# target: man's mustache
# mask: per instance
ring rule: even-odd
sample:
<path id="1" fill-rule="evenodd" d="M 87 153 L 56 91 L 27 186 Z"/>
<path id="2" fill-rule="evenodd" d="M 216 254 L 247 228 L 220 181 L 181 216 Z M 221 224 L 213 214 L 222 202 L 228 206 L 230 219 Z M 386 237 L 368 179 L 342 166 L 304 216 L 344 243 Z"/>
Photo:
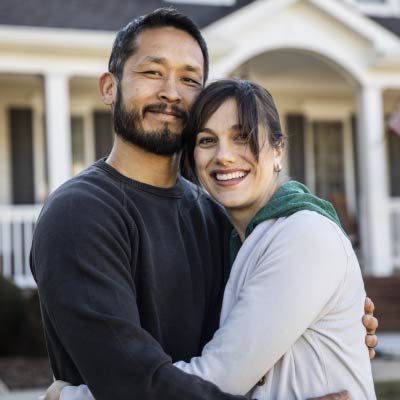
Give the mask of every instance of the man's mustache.
<path id="1" fill-rule="evenodd" d="M 177 105 L 173 104 L 169 106 L 165 103 L 158 103 L 156 104 L 151 104 L 144 107 L 143 111 L 143 115 L 147 112 L 165 112 L 167 109 L 178 117 L 182 119 L 184 123 L 186 123 L 189 115 L 186 111 L 177 106 Z"/>

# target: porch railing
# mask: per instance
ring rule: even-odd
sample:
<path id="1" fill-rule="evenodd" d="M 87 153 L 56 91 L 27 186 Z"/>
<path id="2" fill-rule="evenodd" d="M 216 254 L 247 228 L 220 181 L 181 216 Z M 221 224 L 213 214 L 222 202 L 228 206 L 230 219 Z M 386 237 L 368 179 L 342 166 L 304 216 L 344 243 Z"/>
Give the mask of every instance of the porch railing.
<path id="1" fill-rule="evenodd" d="M 11 280 L 20 287 L 27 288 L 36 286 L 30 271 L 29 260 L 29 256 L 32 240 L 34 226 L 42 205 L 30 206 L 0 206 L 0 270 L 2 275 Z"/>
<path id="2" fill-rule="evenodd" d="M 11 280 L 20 287 L 27 288 L 36 286 L 30 271 L 29 258 L 34 226 L 42 205 L 35 205 L 33 206 L 0 206 L 0 274 Z M 393 264 L 395 268 L 400 269 L 400 199 L 392 199 L 390 202 L 392 249 Z"/>
<path id="3" fill-rule="evenodd" d="M 390 203 L 391 221 L 391 226 L 392 248 L 393 264 L 396 269 L 400 269 L 400 199 L 392 199 Z"/>

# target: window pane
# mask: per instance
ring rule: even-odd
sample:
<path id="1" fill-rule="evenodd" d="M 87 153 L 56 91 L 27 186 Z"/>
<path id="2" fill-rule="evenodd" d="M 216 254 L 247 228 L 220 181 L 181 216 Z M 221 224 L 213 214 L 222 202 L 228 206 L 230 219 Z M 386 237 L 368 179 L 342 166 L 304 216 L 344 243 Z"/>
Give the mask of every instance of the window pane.
<path id="1" fill-rule="evenodd" d="M 305 183 L 305 165 L 304 142 L 304 127 L 305 121 L 303 115 L 299 114 L 288 114 L 286 120 L 287 132 L 288 152 L 289 158 L 290 176 L 294 179 L 303 183 Z"/>
<path id="2" fill-rule="evenodd" d="M 314 142 L 315 164 L 316 188 L 317 195 L 326 199 L 330 199 L 332 195 L 345 194 L 344 173 L 343 144 L 343 139 L 342 124 L 339 122 L 314 122 Z"/>
<path id="3" fill-rule="evenodd" d="M 84 127 L 83 117 L 71 117 L 71 135 L 72 157 L 72 170 L 73 176 L 80 172 L 85 168 L 85 159 L 84 136 L 84 130 L 83 125 Z"/>

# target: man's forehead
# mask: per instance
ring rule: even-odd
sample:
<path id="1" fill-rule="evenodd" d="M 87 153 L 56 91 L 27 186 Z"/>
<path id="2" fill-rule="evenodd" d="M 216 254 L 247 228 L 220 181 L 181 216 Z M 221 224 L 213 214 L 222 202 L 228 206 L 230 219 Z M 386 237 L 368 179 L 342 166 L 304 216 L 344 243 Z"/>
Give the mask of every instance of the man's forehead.
<path id="1" fill-rule="evenodd" d="M 202 68 L 204 61 L 203 54 L 199 44 L 195 38 L 185 31 L 172 27 L 168 26 L 166 27 L 146 28 L 137 35 L 136 40 L 136 54 L 141 57 L 166 59 L 179 57 L 183 57 L 182 62 L 187 62 L 191 59 L 195 62 L 200 63 Z"/>

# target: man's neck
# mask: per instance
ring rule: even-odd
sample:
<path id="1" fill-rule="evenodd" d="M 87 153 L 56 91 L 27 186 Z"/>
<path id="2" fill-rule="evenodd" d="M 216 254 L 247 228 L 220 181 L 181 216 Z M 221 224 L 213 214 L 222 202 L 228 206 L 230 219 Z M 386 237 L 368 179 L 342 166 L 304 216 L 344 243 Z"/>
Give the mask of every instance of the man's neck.
<path id="1" fill-rule="evenodd" d="M 106 161 L 110 165 L 123 175 L 140 182 L 157 187 L 166 188 L 174 186 L 176 182 L 179 169 L 180 154 L 176 154 L 172 156 L 162 156 L 150 153 L 135 145 L 126 142 L 116 136 L 112 150 Z"/>

